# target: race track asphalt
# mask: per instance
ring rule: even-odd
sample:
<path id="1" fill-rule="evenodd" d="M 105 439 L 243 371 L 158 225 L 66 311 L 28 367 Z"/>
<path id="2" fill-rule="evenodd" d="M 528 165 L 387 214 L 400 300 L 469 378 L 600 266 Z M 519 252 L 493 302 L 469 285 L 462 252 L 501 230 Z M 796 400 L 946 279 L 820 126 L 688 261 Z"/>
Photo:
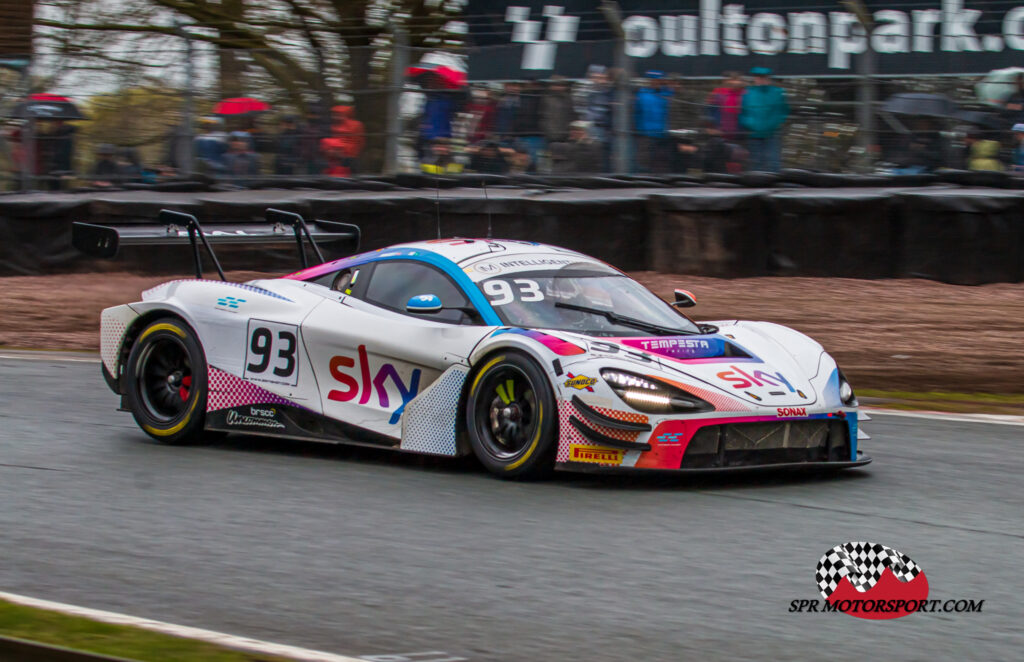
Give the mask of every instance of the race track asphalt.
<path id="1" fill-rule="evenodd" d="M 351 655 L 440 650 L 469 660 L 1008 660 L 1021 658 L 1022 580 L 1024 427 L 919 420 L 880 415 L 864 427 L 875 439 L 863 445 L 875 464 L 829 478 L 774 476 L 766 480 L 560 476 L 543 483 L 521 484 L 496 481 L 472 463 L 399 456 L 385 452 L 231 437 L 211 447 L 158 446 L 141 433 L 102 382 L 97 364 L 0 359 L 0 590 Z M 817 598 L 814 567 L 826 549 L 853 539 L 896 546 L 926 571 L 933 597 L 985 600 L 982 614 L 914 614 L 904 619 L 871 622 L 840 614 L 789 614 L 790 600 Z"/>

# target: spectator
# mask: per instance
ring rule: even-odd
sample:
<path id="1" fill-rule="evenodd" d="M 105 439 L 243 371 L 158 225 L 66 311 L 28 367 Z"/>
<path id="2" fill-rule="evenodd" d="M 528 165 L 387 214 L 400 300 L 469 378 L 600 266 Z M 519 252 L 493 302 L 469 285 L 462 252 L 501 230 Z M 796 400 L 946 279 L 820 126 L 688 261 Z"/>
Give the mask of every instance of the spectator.
<path id="1" fill-rule="evenodd" d="M 48 130 L 43 130 L 42 135 L 37 138 L 40 142 L 40 149 L 42 156 L 43 172 L 49 176 L 49 185 L 52 190 L 58 190 L 61 186 L 61 178 L 73 174 L 74 140 L 76 128 L 62 120 L 55 120 L 51 122 L 40 122 L 41 125 L 49 125 Z"/>
<path id="2" fill-rule="evenodd" d="M 142 181 L 143 173 L 142 163 L 137 150 L 131 147 L 121 147 L 116 154 L 117 172 L 118 178 L 121 183 Z"/>
<path id="3" fill-rule="evenodd" d="M 444 83 L 435 77 L 430 75 L 427 79 L 426 99 L 421 120 L 420 133 L 420 146 L 433 145 L 433 141 L 439 138 L 448 139 L 452 137 L 452 121 L 459 109 L 458 97 L 461 93 L 444 88 Z"/>
<path id="4" fill-rule="evenodd" d="M 275 150 L 274 171 L 275 175 L 290 176 L 299 174 L 303 143 L 303 133 L 298 127 L 296 115 L 287 115 L 282 118 L 276 140 Z"/>
<path id="5" fill-rule="evenodd" d="M 655 71 L 648 71 L 640 89 L 636 93 L 634 103 L 635 130 L 637 134 L 636 143 L 636 161 L 639 172 L 667 172 L 669 168 L 669 158 L 668 153 L 669 145 L 667 129 L 669 99 L 672 92 L 662 85 L 663 73 Z"/>
<path id="6" fill-rule="evenodd" d="M 714 122 L 709 120 L 706 130 L 707 136 L 701 151 L 702 169 L 704 173 L 738 173 L 742 171 L 745 151 L 735 143 L 727 140 L 720 129 L 716 126 Z"/>
<path id="7" fill-rule="evenodd" d="M 1013 125 L 1012 129 L 1014 144 L 1012 155 L 1013 169 L 1019 172 L 1024 170 L 1024 122 Z"/>
<path id="8" fill-rule="evenodd" d="M 513 142 L 510 146 L 502 147 L 501 150 L 510 165 L 509 174 L 524 174 L 534 169 L 534 164 L 531 160 L 530 152 L 525 146 L 518 142 Z"/>
<path id="9" fill-rule="evenodd" d="M 365 143 L 365 132 L 363 123 L 354 118 L 354 107 L 345 105 L 338 105 L 331 109 L 332 118 L 331 137 L 339 142 L 334 143 L 334 148 L 340 150 L 341 166 L 348 169 L 350 175 L 356 171 L 357 162 Z"/>
<path id="10" fill-rule="evenodd" d="M 463 165 L 455 160 L 452 154 L 449 138 L 436 138 L 431 145 L 431 153 L 421 164 L 421 169 L 424 173 L 437 175 L 446 174 L 458 174 L 463 172 Z"/>
<path id="11" fill-rule="evenodd" d="M 744 90 L 744 84 L 738 72 L 728 71 L 723 74 L 723 84 L 715 88 L 708 97 L 707 104 L 707 116 L 724 140 L 730 142 L 737 142 L 740 138 L 740 129 L 739 120 Z"/>
<path id="12" fill-rule="evenodd" d="M 97 147 L 96 154 L 96 161 L 93 167 L 92 174 L 93 178 L 92 185 L 99 187 L 110 187 L 120 180 L 119 166 L 114 157 L 116 151 L 113 145 L 107 144 L 101 144 Z"/>
<path id="13" fill-rule="evenodd" d="M 588 79 L 583 87 L 582 119 L 588 123 L 588 130 L 590 138 L 599 144 L 602 154 L 599 166 L 599 171 L 606 172 L 610 171 L 610 165 L 614 92 L 606 68 L 601 65 L 591 65 L 588 69 Z"/>
<path id="14" fill-rule="evenodd" d="M 194 139 L 194 152 L 201 171 L 208 174 L 221 174 L 225 172 L 225 158 L 228 148 L 227 134 L 223 130 L 223 121 L 214 117 L 203 117 L 200 122 L 201 133 Z"/>
<path id="15" fill-rule="evenodd" d="M 244 177 L 260 174 L 260 158 L 252 149 L 251 144 L 244 133 L 240 131 L 231 133 L 228 153 L 224 156 L 225 174 L 233 178 L 239 178 L 239 184 L 246 185 Z"/>
<path id="16" fill-rule="evenodd" d="M 1004 105 L 1005 112 L 1008 120 L 1012 123 L 1020 123 L 1024 122 L 1024 72 L 1017 75 L 1015 90 L 1007 99 Z"/>
<path id="17" fill-rule="evenodd" d="M 321 149 L 321 142 L 323 138 L 329 137 L 329 122 L 325 121 L 323 114 L 310 110 L 306 115 L 306 122 L 300 129 L 301 140 L 300 147 L 300 174 L 316 175 L 324 173 L 327 167 L 326 160 Z"/>
<path id="18" fill-rule="evenodd" d="M 536 81 L 526 83 L 520 97 L 520 102 L 514 125 L 514 133 L 521 148 L 525 149 L 529 155 L 530 165 L 530 172 L 536 172 L 542 154 L 545 148 L 545 142 L 541 125 L 541 102 L 543 92 Z"/>
<path id="19" fill-rule="evenodd" d="M 1003 171 L 1005 168 L 999 159 L 1000 143 L 994 140 L 984 138 L 980 131 L 972 129 L 965 138 L 968 154 L 967 169 L 974 171 Z"/>
<path id="20" fill-rule="evenodd" d="M 471 91 L 470 101 L 467 105 L 466 110 L 470 117 L 468 127 L 467 134 L 471 143 L 477 143 L 492 138 L 495 131 L 497 115 L 497 104 L 489 90 L 485 88 L 477 88 Z"/>
<path id="21" fill-rule="evenodd" d="M 946 165 L 949 154 L 949 145 L 938 130 L 933 119 L 924 117 L 910 119 L 909 131 L 901 134 L 897 137 L 891 159 L 895 163 L 894 174 L 916 174 L 932 172 Z"/>
<path id="22" fill-rule="evenodd" d="M 540 121 L 545 140 L 549 144 L 566 141 L 569 135 L 570 125 L 575 118 L 575 114 L 569 89 L 564 79 L 560 77 L 554 77 L 540 103 Z"/>
<path id="23" fill-rule="evenodd" d="M 519 82 L 509 81 L 504 84 L 502 95 L 497 102 L 496 111 L 496 122 L 495 129 L 497 134 L 501 139 L 508 140 L 514 139 L 515 125 L 521 101 L 521 87 Z"/>
<path id="24" fill-rule="evenodd" d="M 551 156 L 553 173 L 585 173 L 596 172 L 600 166 L 601 158 L 601 145 L 590 137 L 587 123 L 582 121 L 575 121 L 571 123 L 567 142 L 555 143 L 551 145 Z"/>
<path id="25" fill-rule="evenodd" d="M 781 153 L 780 130 L 788 115 L 789 109 L 785 93 L 781 87 L 772 84 L 770 68 L 756 67 L 751 70 L 751 74 L 754 78 L 753 85 L 745 90 L 742 97 L 740 116 L 740 126 L 748 132 L 747 137 L 751 170 L 777 173 L 781 168 Z"/>
<path id="26" fill-rule="evenodd" d="M 471 156 L 469 170 L 479 173 L 492 174 L 506 174 L 510 168 L 506 155 L 502 152 L 498 143 L 492 140 L 486 140 L 466 149 Z"/>

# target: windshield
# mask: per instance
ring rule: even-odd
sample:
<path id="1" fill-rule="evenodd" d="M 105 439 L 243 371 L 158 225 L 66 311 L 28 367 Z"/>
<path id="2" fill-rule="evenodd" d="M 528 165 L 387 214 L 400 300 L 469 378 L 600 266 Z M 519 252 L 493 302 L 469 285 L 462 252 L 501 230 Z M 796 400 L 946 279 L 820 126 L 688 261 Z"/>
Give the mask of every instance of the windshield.
<path id="1" fill-rule="evenodd" d="M 520 272 L 495 277 L 476 283 L 505 325 L 569 331 L 590 335 L 611 337 L 653 335 L 695 334 L 701 332 L 695 324 L 637 282 L 618 272 L 597 263 L 576 263 L 554 270 Z"/>

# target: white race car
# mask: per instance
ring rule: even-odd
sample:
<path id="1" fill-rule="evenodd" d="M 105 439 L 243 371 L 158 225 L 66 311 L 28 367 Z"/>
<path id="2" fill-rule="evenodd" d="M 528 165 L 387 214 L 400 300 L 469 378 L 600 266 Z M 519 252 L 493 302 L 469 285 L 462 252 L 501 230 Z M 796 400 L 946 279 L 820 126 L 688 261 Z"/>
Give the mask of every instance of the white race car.
<path id="1" fill-rule="evenodd" d="M 492 472 L 503 477 L 530 477 L 550 470 L 722 470 L 779 467 L 850 468 L 870 462 L 858 450 L 858 411 L 854 393 L 833 359 L 816 341 L 790 328 L 767 322 L 723 321 L 696 323 L 677 311 L 696 302 L 680 289 L 672 306 L 614 267 L 575 251 L 524 241 L 481 239 L 448 239 L 402 244 L 314 266 L 282 278 L 237 283 L 203 279 L 171 281 L 142 293 L 142 300 L 102 311 L 101 352 L 105 378 L 144 431 L 164 443 L 195 442 L 209 431 L 246 433 L 291 439 L 362 444 L 444 456 L 473 454 Z M 77 243 L 104 244 L 106 253 L 116 252 L 117 230 L 81 225 Z M 188 224 L 193 240 L 217 237 Z"/>

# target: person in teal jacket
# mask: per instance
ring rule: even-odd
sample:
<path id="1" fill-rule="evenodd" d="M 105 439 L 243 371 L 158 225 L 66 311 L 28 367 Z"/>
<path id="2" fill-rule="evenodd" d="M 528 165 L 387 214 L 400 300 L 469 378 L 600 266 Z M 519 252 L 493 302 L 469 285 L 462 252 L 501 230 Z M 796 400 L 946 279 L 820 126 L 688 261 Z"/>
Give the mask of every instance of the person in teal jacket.
<path id="1" fill-rule="evenodd" d="M 771 82 L 771 70 L 765 67 L 754 67 L 750 72 L 753 77 L 753 85 L 749 86 L 744 93 L 741 102 L 740 125 L 746 131 L 750 162 L 749 169 L 754 171 L 777 172 L 781 169 L 781 144 L 780 137 L 781 129 L 789 113 L 789 108 L 784 90 Z"/>

